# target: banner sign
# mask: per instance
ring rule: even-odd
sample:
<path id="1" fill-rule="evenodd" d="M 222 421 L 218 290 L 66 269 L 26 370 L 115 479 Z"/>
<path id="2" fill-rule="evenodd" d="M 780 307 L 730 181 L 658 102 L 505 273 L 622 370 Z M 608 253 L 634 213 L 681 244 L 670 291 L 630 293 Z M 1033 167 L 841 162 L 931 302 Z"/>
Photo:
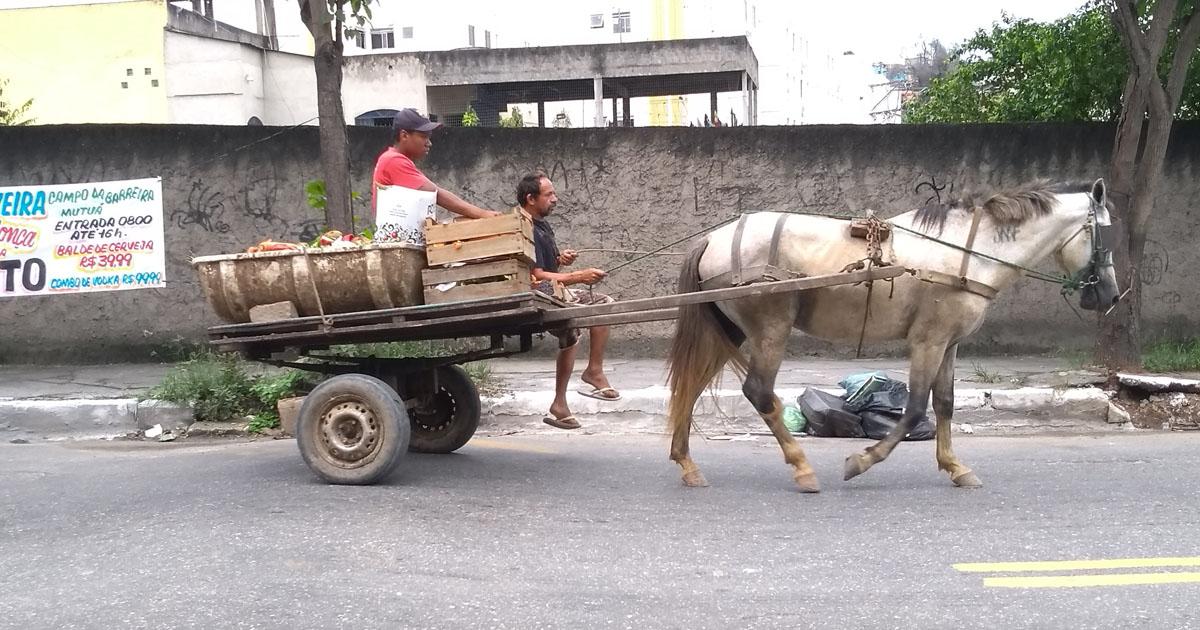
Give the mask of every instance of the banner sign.
<path id="1" fill-rule="evenodd" d="M 165 287 L 165 260 L 161 177 L 135 180 L 47 186 L 0 187 L 0 298 L 20 296 Z"/>

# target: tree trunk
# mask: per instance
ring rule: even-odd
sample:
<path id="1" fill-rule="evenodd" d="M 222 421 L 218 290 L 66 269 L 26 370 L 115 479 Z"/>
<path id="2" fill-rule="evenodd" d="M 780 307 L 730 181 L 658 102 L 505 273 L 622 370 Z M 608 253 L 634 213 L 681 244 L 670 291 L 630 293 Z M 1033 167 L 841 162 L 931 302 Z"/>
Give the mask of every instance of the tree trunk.
<path id="1" fill-rule="evenodd" d="M 343 48 L 340 37 L 335 37 L 333 18 L 323 0 L 302 0 L 301 17 L 315 40 L 314 67 L 316 76 L 319 123 L 320 155 L 326 193 L 326 220 L 328 228 L 349 232 L 354 229 L 350 203 L 350 175 L 347 133 L 341 97 Z"/>
<path id="2" fill-rule="evenodd" d="M 1109 182 L 1115 207 L 1113 255 L 1119 284 L 1128 289 L 1128 294 L 1109 316 L 1100 319 L 1097 356 L 1111 371 L 1141 367 L 1141 308 L 1143 301 L 1140 272 L 1155 196 L 1161 181 L 1174 116 L 1190 62 L 1200 33 L 1195 5 L 1181 16 L 1176 16 L 1176 0 L 1160 0 L 1151 8 L 1154 14 L 1147 31 L 1143 31 L 1137 19 L 1137 4 L 1129 0 L 1115 0 L 1113 19 L 1130 59 L 1130 68 L 1123 96 L 1123 109 L 1114 143 Z M 1172 58 L 1166 87 L 1159 74 L 1159 66 L 1173 22 L 1179 27 L 1175 53 Z"/>
<path id="3" fill-rule="evenodd" d="M 1112 244 L 1114 265 L 1119 287 L 1130 292 L 1109 315 L 1100 317 L 1097 341 L 1097 359 L 1111 370 L 1126 370 L 1140 365 L 1140 302 L 1141 284 L 1137 269 L 1140 265 L 1140 257 L 1132 256 L 1130 234 L 1133 200 L 1135 193 L 1138 158 L 1145 125 L 1146 98 L 1145 82 L 1139 76 L 1135 65 L 1131 65 L 1122 101 L 1124 106 L 1119 119 L 1107 182 L 1110 199 L 1113 203 L 1112 222 Z"/>

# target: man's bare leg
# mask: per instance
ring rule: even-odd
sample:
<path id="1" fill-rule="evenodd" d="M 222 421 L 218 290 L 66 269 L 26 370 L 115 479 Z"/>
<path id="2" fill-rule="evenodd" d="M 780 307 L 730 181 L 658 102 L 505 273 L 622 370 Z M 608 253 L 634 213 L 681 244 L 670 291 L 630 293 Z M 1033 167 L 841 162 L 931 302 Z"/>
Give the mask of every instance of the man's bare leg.
<path id="1" fill-rule="evenodd" d="M 581 375 L 581 380 L 597 389 L 603 389 L 611 387 L 603 368 L 604 356 L 611 329 L 607 326 L 597 326 L 589 329 L 590 336 L 589 363 Z M 619 398 L 619 393 L 611 390 L 597 395 L 607 398 Z"/>
<path id="2" fill-rule="evenodd" d="M 573 370 L 578 343 L 570 347 L 559 350 L 556 361 L 555 397 L 549 411 L 556 418 L 563 418 L 571 415 L 566 395 L 568 387 Z"/>

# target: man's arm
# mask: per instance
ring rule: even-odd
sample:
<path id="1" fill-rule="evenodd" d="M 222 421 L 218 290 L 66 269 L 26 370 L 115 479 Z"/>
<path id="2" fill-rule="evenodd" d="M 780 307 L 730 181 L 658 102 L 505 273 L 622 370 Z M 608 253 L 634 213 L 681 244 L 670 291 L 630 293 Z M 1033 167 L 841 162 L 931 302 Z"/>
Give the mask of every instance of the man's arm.
<path id="1" fill-rule="evenodd" d="M 429 183 L 430 188 L 421 188 L 424 190 L 436 190 L 437 195 L 436 200 L 437 205 L 462 216 L 469 218 L 482 218 L 500 216 L 499 212 L 483 209 L 467 202 L 456 195 L 442 188 L 436 187 Z"/>
<path id="2" fill-rule="evenodd" d="M 606 276 L 606 272 L 595 268 L 579 270 L 567 273 L 557 272 L 550 272 L 538 267 L 534 267 L 532 274 L 537 281 L 556 280 L 564 285 L 583 284 L 594 284 L 598 282 Z"/>

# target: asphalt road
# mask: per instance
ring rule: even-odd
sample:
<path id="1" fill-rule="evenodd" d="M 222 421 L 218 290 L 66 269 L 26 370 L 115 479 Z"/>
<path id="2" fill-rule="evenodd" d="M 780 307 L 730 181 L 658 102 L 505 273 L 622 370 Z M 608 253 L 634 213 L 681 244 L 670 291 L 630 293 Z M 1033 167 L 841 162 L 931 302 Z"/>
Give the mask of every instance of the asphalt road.
<path id="1" fill-rule="evenodd" d="M 958 490 L 935 468 L 932 442 L 903 444 L 890 460 L 851 482 L 841 482 L 842 459 L 865 441 L 805 439 L 804 444 L 825 487 L 819 496 L 795 493 L 777 447 L 765 437 L 749 442 L 693 442 L 693 451 L 713 487 L 685 489 L 667 455 L 665 438 L 563 435 L 478 439 L 454 456 L 408 456 L 403 469 L 383 486 L 357 487 L 322 486 L 305 468 L 292 441 L 0 445 L 0 628 L 1032 628 L 1200 628 L 1200 434 L 1143 433 L 1088 437 L 959 438 L 959 453 L 986 484 L 982 490 Z M 1101 561 L 1090 565 L 995 565 L 991 562 Z"/>

